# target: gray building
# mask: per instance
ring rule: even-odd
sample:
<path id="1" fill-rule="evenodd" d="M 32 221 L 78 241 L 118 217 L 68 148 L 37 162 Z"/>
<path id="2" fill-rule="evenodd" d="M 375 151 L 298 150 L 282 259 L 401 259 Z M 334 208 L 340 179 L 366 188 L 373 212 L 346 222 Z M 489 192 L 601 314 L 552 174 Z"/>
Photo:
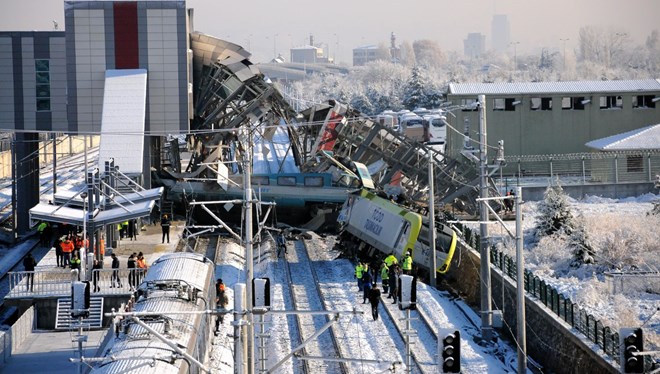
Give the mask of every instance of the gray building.
<path id="1" fill-rule="evenodd" d="M 464 52 L 465 56 L 472 58 L 477 58 L 485 52 L 485 42 L 486 36 L 479 33 L 469 33 L 467 37 L 464 41 Z"/>
<path id="2" fill-rule="evenodd" d="M 478 139 L 479 123 L 479 113 L 475 105 L 478 95 L 485 95 L 488 145 L 497 148 L 498 140 L 504 140 L 505 155 L 539 155 L 590 152 L 585 144 L 593 140 L 660 123 L 660 79 L 644 80 L 554 82 L 487 83 L 450 84 L 447 96 L 449 101 L 463 108 L 453 111 L 456 117 L 448 116 L 448 122 L 456 131 L 448 131 L 446 152 L 453 157 L 458 157 L 463 147 L 466 132 L 474 139 Z"/>
<path id="3" fill-rule="evenodd" d="M 370 62 L 382 59 L 379 55 L 379 50 L 378 46 L 374 45 L 367 45 L 369 46 L 364 46 L 353 49 L 353 66 L 362 66 Z"/>

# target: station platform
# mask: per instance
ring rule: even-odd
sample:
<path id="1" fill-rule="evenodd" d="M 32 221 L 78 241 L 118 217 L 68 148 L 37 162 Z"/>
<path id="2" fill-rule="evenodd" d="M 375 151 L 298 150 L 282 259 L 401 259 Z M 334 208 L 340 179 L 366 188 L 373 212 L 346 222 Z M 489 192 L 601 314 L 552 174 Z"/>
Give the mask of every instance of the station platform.
<path id="1" fill-rule="evenodd" d="M 0 373 L 68 373 L 77 372 L 78 365 L 70 362 L 70 358 L 79 358 L 78 345 L 75 341 L 78 331 L 74 324 L 59 326 L 63 315 L 69 314 L 68 309 L 62 313 L 62 300 L 70 302 L 72 274 L 71 270 L 57 267 L 55 251 L 51 249 L 38 263 L 34 272 L 9 272 L 10 290 L 3 301 L 6 306 L 14 306 L 18 308 L 18 315 L 22 318 L 28 313 L 34 313 L 32 317 L 34 322 L 24 338 L 17 342 L 12 341 L 11 355 L 0 368 Z M 93 308 L 94 300 L 101 301 L 97 312 L 100 324 L 95 328 L 91 325 L 82 333 L 88 337 L 84 345 L 83 356 L 94 356 L 106 334 L 110 318 L 101 317 L 106 313 L 128 301 L 133 292 L 129 285 L 128 278 L 127 259 L 130 254 L 142 252 L 149 265 L 164 254 L 176 251 L 184 226 L 181 221 L 172 221 L 170 232 L 170 242 L 161 243 L 162 233 L 160 225 L 145 226 L 139 233 L 136 240 L 121 239 L 116 248 L 108 249 L 104 258 L 104 269 L 93 271 L 98 273 L 98 292 L 91 292 Z M 121 287 L 112 287 L 111 251 L 115 253 L 120 260 L 120 273 Z M 27 290 L 27 276 L 32 273 L 34 277 L 33 290 Z"/>
<path id="2" fill-rule="evenodd" d="M 133 253 L 138 253 L 142 252 L 148 265 L 159 258 L 163 254 L 175 251 L 183 230 L 182 222 L 174 221 L 170 230 L 170 242 L 161 243 L 162 233 L 160 226 L 156 225 L 145 226 L 137 236 L 137 240 L 124 239 L 118 242 L 117 248 L 109 248 L 104 257 L 103 270 L 95 270 L 98 274 L 97 285 L 100 291 L 92 293 L 100 295 L 130 294 L 131 291 L 127 266 L 128 257 Z M 70 269 L 58 268 L 55 250 L 51 249 L 38 263 L 34 272 L 9 272 L 10 286 L 10 291 L 5 297 L 5 302 L 11 304 L 11 300 L 62 297 L 70 296 L 72 273 Z M 120 267 L 119 274 L 122 287 L 112 287 L 111 253 L 115 253 L 120 261 Z M 28 289 L 27 285 L 28 277 L 32 273 L 34 278 L 32 289 Z M 94 279 L 93 275 L 88 279 Z"/>

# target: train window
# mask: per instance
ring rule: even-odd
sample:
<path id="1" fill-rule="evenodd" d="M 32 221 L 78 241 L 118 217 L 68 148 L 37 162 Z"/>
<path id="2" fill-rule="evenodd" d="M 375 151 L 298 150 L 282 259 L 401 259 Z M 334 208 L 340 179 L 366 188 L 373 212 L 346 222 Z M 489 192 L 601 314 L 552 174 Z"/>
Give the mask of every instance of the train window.
<path id="1" fill-rule="evenodd" d="M 296 184 L 296 180 L 295 176 L 281 176 L 277 178 L 277 184 L 281 186 L 295 186 Z"/>
<path id="2" fill-rule="evenodd" d="M 503 98 L 497 98 L 493 99 L 493 110 L 496 111 L 504 111 L 505 109 L 505 99 Z"/>
<path id="3" fill-rule="evenodd" d="M 324 181 L 322 176 L 308 176 L 304 178 L 304 185 L 310 187 L 321 187 L 324 185 Z"/>
<path id="4" fill-rule="evenodd" d="M 251 184 L 256 185 L 269 185 L 269 180 L 268 176 L 252 176 L 251 180 Z"/>
<path id="5" fill-rule="evenodd" d="M 562 110 L 568 110 L 572 109 L 572 102 L 571 97 L 562 97 Z"/>

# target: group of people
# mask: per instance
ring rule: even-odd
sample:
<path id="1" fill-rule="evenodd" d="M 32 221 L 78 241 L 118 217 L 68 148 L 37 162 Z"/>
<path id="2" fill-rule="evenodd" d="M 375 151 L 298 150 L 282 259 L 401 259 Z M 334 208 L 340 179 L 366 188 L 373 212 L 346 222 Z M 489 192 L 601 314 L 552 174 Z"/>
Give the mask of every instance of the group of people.
<path id="1" fill-rule="evenodd" d="M 142 252 L 137 253 L 133 252 L 128 258 L 127 263 L 127 267 L 129 272 L 128 277 L 128 281 L 129 287 L 133 290 L 140 284 L 148 268 L 146 261 Z M 121 288 L 121 282 L 119 286 Z"/>
<path id="2" fill-rule="evenodd" d="M 137 220 L 132 219 L 123 222 L 117 225 L 117 228 L 119 232 L 120 239 L 129 238 L 131 241 L 136 240 L 137 242 L 138 227 Z"/>
<path id="3" fill-rule="evenodd" d="M 57 267 L 65 268 L 68 266 L 72 269 L 80 269 L 81 260 L 78 254 L 80 249 L 89 247 L 89 240 L 83 240 L 82 236 L 78 235 L 67 235 L 55 240 L 54 246 L 56 253 L 56 263 Z"/>
<path id="4" fill-rule="evenodd" d="M 380 262 L 376 261 L 372 261 L 371 265 L 364 261 L 359 261 L 356 266 L 354 275 L 357 280 L 358 290 L 363 293 L 363 305 L 368 300 L 371 306 L 373 320 L 378 320 L 378 306 L 380 302 L 381 292 L 377 285 L 378 276 L 380 276 L 383 293 L 388 294 L 387 299 L 393 299 L 392 304 L 396 304 L 398 295 L 397 289 L 398 281 L 398 277 L 402 274 L 410 275 L 412 272 L 412 255 L 411 251 L 407 251 L 401 260 L 401 267 L 399 261 L 393 253 L 390 254 Z"/>

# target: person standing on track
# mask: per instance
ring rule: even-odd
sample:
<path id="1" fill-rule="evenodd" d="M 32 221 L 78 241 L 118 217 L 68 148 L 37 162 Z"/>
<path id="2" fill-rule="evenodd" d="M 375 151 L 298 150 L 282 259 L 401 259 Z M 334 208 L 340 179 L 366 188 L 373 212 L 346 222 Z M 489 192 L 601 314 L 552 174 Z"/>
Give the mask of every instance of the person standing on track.
<path id="1" fill-rule="evenodd" d="M 380 271 L 381 280 L 383 289 L 383 293 L 388 293 L 389 287 L 389 268 L 385 262 L 383 260 Z"/>
<path id="2" fill-rule="evenodd" d="M 355 271 L 354 276 L 357 280 L 358 290 L 360 293 L 363 289 L 362 288 L 362 277 L 364 270 L 364 269 L 363 265 L 361 261 L 359 261 L 355 268 Z"/>
<path id="3" fill-rule="evenodd" d="M 378 320 L 378 307 L 380 300 L 381 293 L 376 284 L 375 282 L 369 292 L 369 296 L 368 296 L 372 311 L 372 316 L 374 320 Z"/>
<path id="4" fill-rule="evenodd" d="M 217 308 L 225 309 L 228 303 L 228 298 L 226 294 L 226 289 L 224 284 L 221 278 L 218 278 L 216 284 L 216 304 Z M 222 324 L 224 320 L 224 315 L 220 314 L 217 316 L 215 330 L 218 331 L 220 324 Z"/>
<path id="5" fill-rule="evenodd" d="M 408 249 L 402 260 L 402 264 L 401 269 L 402 267 L 403 274 L 410 275 L 412 274 L 412 265 L 413 261 L 412 257 L 412 253 L 410 249 Z"/>
<path id="6" fill-rule="evenodd" d="M 363 272 L 362 277 L 363 297 L 363 305 L 367 301 L 372 284 L 372 279 L 371 272 L 367 270 Z"/>
<path id="7" fill-rule="evenodd" d="M 171 222 L 167 214 L 164 214 L 161 220 L 162 236 L 162 241 L 160 242 L 164 243 L 165 241 L 166 236 L 167 238 L 167 243 L 171 242 L 170 241 L 170 235 L 169 237 L 170 230 L 170 226 Z"/>
<path id="8" fill-rule="evenodd" d="M 389 294 L 388 298 L 392 298 L 393 300 L 393 304 L 396 304 L 397 300 L 397 284 L 399 272 L 399 265 L 395 264 L 390 268 L 389 277 Z"/>

